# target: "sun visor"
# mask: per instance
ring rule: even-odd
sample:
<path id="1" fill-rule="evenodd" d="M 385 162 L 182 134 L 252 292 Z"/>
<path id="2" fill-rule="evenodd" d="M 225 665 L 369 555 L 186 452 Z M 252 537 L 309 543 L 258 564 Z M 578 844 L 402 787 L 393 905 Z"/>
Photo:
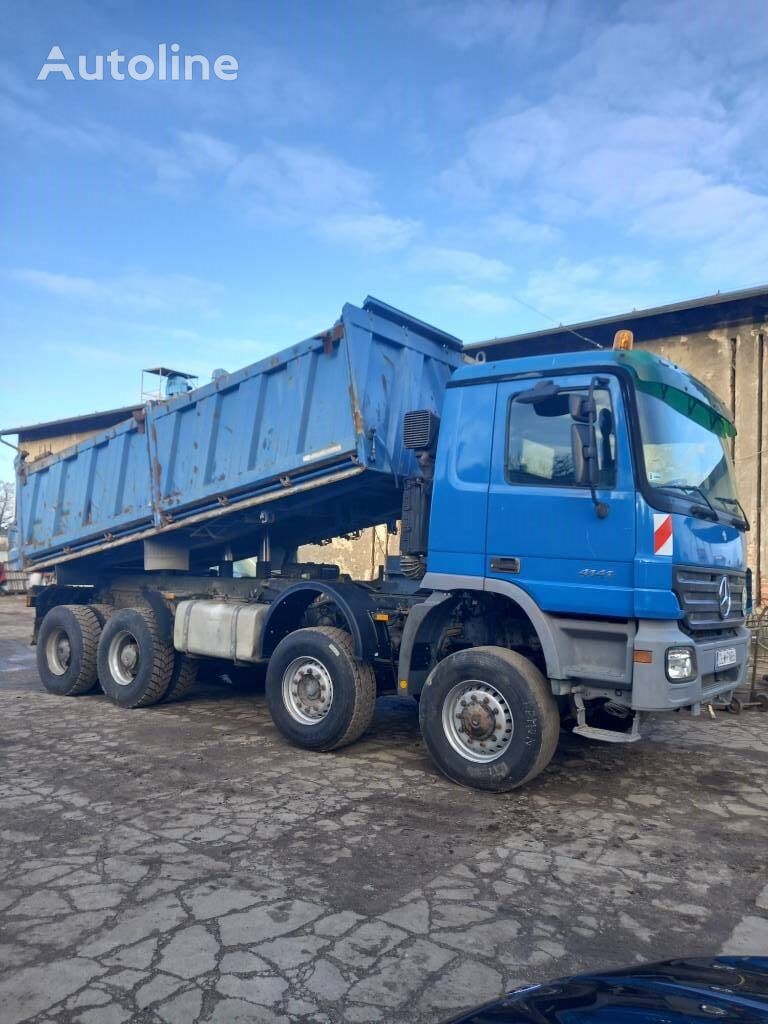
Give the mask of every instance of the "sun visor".
<path id="1" fill-rule="evenodd" d="M 636 378 L 638 390 L 657 398 L 695 423 L 722 437 L 733 437 L 737 434 L 729 410 L 714 392 L 691 377 L 684 370 L 654 356 L 650 352 L 636 349 L 629 351 L 620 351 L 616 353 L 617 362 L 631 370 Z"/>

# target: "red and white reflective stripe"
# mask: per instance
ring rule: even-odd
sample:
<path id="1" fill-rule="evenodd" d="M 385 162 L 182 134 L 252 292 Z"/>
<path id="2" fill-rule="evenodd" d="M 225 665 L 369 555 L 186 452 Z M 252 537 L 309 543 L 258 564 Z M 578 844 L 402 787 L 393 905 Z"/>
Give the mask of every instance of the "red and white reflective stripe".
<path id="1" fill-rule="evenodd" d="M 671 514 L 657 513 L 653 513 L 654 537 L 654 554 L 661 556 L 672 556 L 673 552 L 673 539 L 672 518 Z"/>

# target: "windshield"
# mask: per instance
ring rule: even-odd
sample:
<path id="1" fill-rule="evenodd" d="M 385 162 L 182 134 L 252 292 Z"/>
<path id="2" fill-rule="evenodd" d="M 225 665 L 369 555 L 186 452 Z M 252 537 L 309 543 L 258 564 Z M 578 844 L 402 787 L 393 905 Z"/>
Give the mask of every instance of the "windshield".
<path id="1" fill-rule="evenodd" d="M 729 439 L 713 432 L 669 405 L 660 397 L 637 390 L 636 394 L 646 475 L 650 485 L 661 490 L 680 490 L 689 493 L 694 502 L 697 497 L 705 503 L 709 501 L 715 509 L 732 514 L 741 515 L 734 484 L 733 469 L 728 449 Z"/>

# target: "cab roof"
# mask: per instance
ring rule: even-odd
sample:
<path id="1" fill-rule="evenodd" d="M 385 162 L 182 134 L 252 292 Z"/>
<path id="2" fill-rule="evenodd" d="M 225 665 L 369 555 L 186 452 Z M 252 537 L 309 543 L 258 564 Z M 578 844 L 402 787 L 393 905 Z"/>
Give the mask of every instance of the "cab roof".
<path id="1" fill-rule="evenodd" d="M 710 425 L 719 432 L 731 436 L 735 433 L 732 413 L 717 395 L 681 367 L 644 349 L 621 350 L 607 349 L 596 349 L 588 351 L 554 354 L 467 364 L 455 371 L 451 383 L 456 384 L 492 378 L 539 378 L 548 374 L 567 372 L 608 370 L 612 368 L 628 370 L 635 378 L 638 390 L 659 397 L 692 419 L 712 421 L 712 412 L 723 423 Z"/>

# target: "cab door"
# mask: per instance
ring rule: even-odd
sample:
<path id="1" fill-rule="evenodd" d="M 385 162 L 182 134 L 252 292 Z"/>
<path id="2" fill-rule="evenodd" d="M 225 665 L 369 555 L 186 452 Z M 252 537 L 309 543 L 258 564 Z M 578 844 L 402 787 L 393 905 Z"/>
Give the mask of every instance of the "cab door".
<path id="1" fill-rule="evenodd" d="M 549 397 L 532 400 L 532 380 L 499 382 L 495 411 L 488 507 L 485 572 L 488 577 L 506 580 L 525 589 L 543 610 L 556 613 L 629 617 L 633 609 L 633 564 L 635 545 L 635 497 L 628 436 L 621 388 L 617 378 L 601 373 L 593 390 L 597 409 L 596 432 L 599 468 L 597 498 L 609 507 L 605 518 L 599 517 L 589 488 L 576 483 L 572 450 L 572 420 L 568 399 L 574 394 L 587 397 L 594 374 L 572 374 L 552 377 Z"/>

